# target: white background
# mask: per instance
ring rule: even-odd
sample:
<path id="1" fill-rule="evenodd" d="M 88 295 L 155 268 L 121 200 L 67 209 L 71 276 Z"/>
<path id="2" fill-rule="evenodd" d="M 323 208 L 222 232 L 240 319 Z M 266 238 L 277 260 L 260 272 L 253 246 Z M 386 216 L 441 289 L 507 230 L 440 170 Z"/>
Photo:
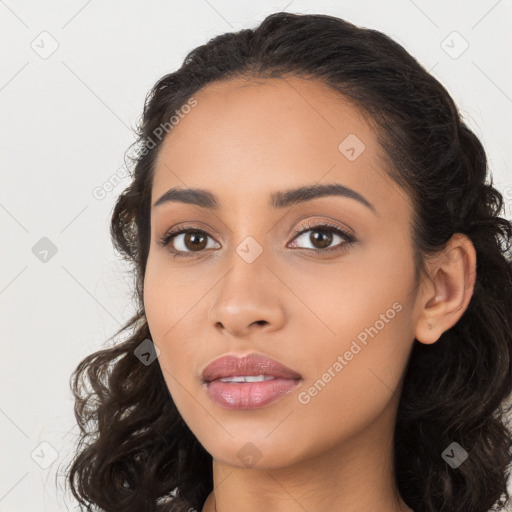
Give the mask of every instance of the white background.
<path id="1" fill-rule="evenodd" d="M 56 489 L 55 478 L 72 455 L 76 432 L 68 379 L 81 358 L 101 348 L 132 314 L 130 274 L 112 249 L 109 232 L 110 213 L 116 198 L 128 182 L 127 177 L 101 201 L 93 197 L 93 190 L 111 178 L 124 164 L 124 152 L 135 139 L 132 130 L 142 112 L 144 97 L 158 78 L 178 68 L 188 52 L 217 34 L 256 26 L 269 13 L 284 10 L 296 13 L 322 13 L 336 15 L 361 26 L 379 29 L 400 43 L 444 84 L 458 105 L 464 118 L 485 144 L 495 184 L 506 196 L 509 208 L 512 198 L 511 156 L 512 68 L 512 4 L 511 0 L 437 1 L 416 0 L 372 1 L 281 1 L 237 2 L 233 0 L 153 1 L 87 0 L 32 2 L 24 0 L 0 0 L 0 99 L 2 108 L 0 214 L 2 233 L 0 279 L 0 305 L 2 313 L 2 350 L 0 360 L 0 512 L 73 510 L 76 502 Z M 447 54 L 441 43 L 456 30 L 470 45 L 457 59 Z M 43 264 L 31 250 L 45 236 L 57 247 L 57 253 Z M 59 44 L 54 54 L 44 59 L 31 46 L 50 48 L 52 38 Z M 36 461 L 51 461 L 54 449 L 58 458 L 45 470 Z M 456 39 L 452 44 L 457 51 L 462 41 Z"/>

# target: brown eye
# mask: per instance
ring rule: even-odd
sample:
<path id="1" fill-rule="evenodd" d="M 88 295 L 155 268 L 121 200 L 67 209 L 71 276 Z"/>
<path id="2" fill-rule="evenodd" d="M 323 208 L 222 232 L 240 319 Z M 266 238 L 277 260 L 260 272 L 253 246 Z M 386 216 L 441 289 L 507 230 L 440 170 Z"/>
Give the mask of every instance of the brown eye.
<path id="1" fill-rule="evenodd" d="M 181 228 L 169 231 L 161 239 L 160 244 L 168 249 L 175 257 L 186 256 L 192 256 L 196 253 L 202 253 L 204 248 L 208 248 L 208 238 L 211 238 L 206 232 L 197 228 L 193 228 L 181 227 Z"/>
<path id="2" fill-rule="evenodd" d="M 183 241 L 183 243 L 186 248 L 194 251 L 202 249 L 206 247 L 206 236 L 199 232 L 186 232 Z"/>
<path id="3" fill-rule="evenodd" d="M 318 230 L 311 230 L 311 234 L 309 237 L 309 239 L 313 245 L 317 248 L 323 249 L 328 247 L 332 243 L 333 235 L 321 230 L 317 229 Z"/>
<path id="4" fill-rule="evenodd" d="M 312 245 L 311 248 L 306 247 L 314 252 L 323 253 L 340 249 L 355 242 L 355 238 L 334 224 L 324 223 L 302 226 L 297 230 L 299 233 L 293 240 L 302 240 Z M 333 242 L 335 237 L 341 238 L 341 243 L 339 243 L 333 247 L 329 247 Z M 310 233 L 309 237 L 306 233 Z"/>

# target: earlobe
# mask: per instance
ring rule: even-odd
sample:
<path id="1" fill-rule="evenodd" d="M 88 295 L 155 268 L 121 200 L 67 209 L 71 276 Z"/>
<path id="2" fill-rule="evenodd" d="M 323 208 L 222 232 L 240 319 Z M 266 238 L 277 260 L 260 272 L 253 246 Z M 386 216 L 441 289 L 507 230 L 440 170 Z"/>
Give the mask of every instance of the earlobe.
<path id="1" fill-rule="evenodd" d="M 442 334 L 443 331 L 439 331 L 439 324 L 436 319 L 441 315 L 438 305 L 440 303 L 444 300 L 444 295 L 436 295 L 428 300 L 424 307 L 425 312 L 418 320 L 416 328 L 416 339 L 422 343 L 427 344 L 431 344 L 436 342 Z M 437 308 L 437 309 L 433 310 L 430 308 Z"/>
<path id="2" fill-rule="evenodd" d="M 420 294 L 420 310 L 416 322 L 416 329 L 415 336 L 418 341 L 425 344 L 435 343 L 443 333 L 455 325 L 466 310 L 473 293 L 476 276 L 476 252 L 471 241 L 467 236 L 457 232 L 452 237 L 443 251 L 432 261 L 429 275 L 434 277 L 423 283 L 424 292 Z"/>

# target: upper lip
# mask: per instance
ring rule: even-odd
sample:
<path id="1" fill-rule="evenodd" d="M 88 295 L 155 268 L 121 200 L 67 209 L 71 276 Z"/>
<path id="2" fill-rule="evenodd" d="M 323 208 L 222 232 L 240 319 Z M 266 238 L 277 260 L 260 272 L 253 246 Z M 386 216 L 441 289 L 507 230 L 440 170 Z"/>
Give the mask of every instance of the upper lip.
<path id="1" fill-rule="evenodd" d="M 216 379 L 237 376 L 255 376 L 259 375 L 272 376 L 277 378 L 298 379 L 302 378 L 300 374 L 275 360 L 267 356 L 254 353 L 246 356 L 238 356 L 227 354 L 216 359 L 205 367 L 202 373 L 203 381 L 210 382 Z"/>

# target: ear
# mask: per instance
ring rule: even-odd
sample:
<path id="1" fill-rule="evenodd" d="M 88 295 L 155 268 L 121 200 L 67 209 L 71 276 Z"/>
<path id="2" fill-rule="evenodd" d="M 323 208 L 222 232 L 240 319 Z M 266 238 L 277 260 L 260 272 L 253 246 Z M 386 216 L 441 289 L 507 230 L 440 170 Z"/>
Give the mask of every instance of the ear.
<path id="1" fill-rule="evenodd" d="M 415 337 L 419 342 L 427 344 L 435 343 L 445 331 L 453 327 L 464 313 L 473 294 L 476 277 L 476 251 L 471 241 L 465 234 L 455 233 L 450 239 L 443 251 L 428 263 L 429 271 L 429 278 L 424 280 L 417 300 L 416 309 Z"/>

